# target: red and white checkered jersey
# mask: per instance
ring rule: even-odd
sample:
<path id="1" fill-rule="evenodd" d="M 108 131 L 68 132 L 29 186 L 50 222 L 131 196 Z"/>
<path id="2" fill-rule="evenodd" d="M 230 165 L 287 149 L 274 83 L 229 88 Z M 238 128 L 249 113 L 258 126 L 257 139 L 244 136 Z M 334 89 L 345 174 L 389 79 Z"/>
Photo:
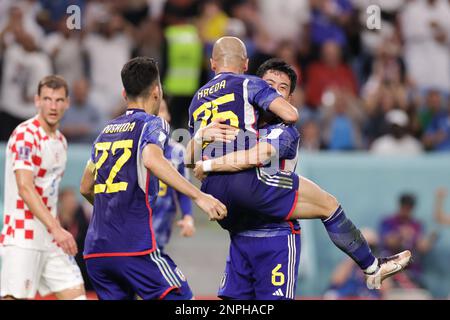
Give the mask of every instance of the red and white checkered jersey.
<path id="1" fill-rule="evenodd" d="M 55 137 L 48 136 L 40 124 L 38 119 L 35 117 L 20 124 L 13 132 L 7 144 L 5 171 L 5 189 L 3 218 L 4 226 L 0 238 L 0 244 L 7 245 L 15 245 L 20 247 L 41 250 L 49 250 L 55 246 L 53 238 L 43 223 L 38 220 L 29 209 L 19 195 L 14 171 L 20 169 L 33 171 L 35 188 L 44 203 L 48 208 L 53 216 L 56 217 L 57 207 L 58 187 L 64 172 L 67 158 L 67 143 L 65 138 L 57 129 Z"/>

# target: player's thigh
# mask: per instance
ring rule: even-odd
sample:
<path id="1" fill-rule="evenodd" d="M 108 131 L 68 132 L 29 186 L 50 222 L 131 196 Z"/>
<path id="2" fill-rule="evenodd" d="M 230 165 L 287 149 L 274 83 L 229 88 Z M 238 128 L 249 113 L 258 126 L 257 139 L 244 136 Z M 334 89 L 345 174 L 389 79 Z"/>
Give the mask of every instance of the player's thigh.
<path id="1" fill-rule="evenodd" d="M 300 177 L 297 203 L 292 218 L 299 219 L 326 219 L 338 208 L 339 204 L 336 198 L 318 186 L 317 184 L 306 178 Z"/>
<path id="2" fill-rule="evenodd" d="M 246 245 L 248 241 L 248 237 L 245 237 L 236 235 L 231 237 L 230 249 L 229 250 L 229 255 L 227 256 L 225 269 L 219 286 L 218 297 L 227 300 L 255 300 L 255 295 L 253 284 L 254 282 L 253 271 L 247 255 L 244 254 Z"/>
<path id="3" fill-rule="evenodd" d="M 117 270 L 121 267 L 119 258 L 113 257 L 102 257 L 98 258 L 92 258 L 85 260 L 88 274 L 92 285 L 97 295 L 100 300 L 132 300 L 135 296 L 131 287 L 117 274 Z"/>
<path id="4" fill-rule="evenodd" d="M 38 288 L 40 284 L 40 277 L 43 266 L 43 252 L 38 250 L 28 249 L 12 246 L 5 246 L 2 251 L 1 280 L 1 296 L 9 296 L 18 299 L 30 299 L 35 297 Z"/>
<path id="5" fill-rule="evenodd" d="M 84 287 L 84 282 L 78 265 L 73 257 L 66 254 L 59 248 L 55 250 L 47 253 L 41 279 L 41 284 L 39 288 L 40 295 L 45 295 L 49 293 L 56 293 L 59 300 L 60 299 L 73 299 L 85 294 Z"/>
<path id="6" fill-rule="evenodd" d="M 300 245 L 300 234 L 289 234 L 291 235 L 278 236 L 263 238 L 255 238 L 255 246 L 261 249 L 253 249 L 253 260 L 252 264 L 254 272 L 255 282 L 254 287 L 257 300 L 291 300 L 295 298 L 296 289 L 301 246 Z"/>

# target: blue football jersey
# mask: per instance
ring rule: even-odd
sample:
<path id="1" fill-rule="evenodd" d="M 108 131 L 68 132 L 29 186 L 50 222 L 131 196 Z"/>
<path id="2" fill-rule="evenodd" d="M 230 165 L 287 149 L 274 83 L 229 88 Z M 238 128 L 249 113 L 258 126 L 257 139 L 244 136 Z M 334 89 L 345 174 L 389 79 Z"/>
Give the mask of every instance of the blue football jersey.
<path id="1" fill-rule="evenodd" d="M 277 152 L 276 156 L 279 160 L 279 169 L 293 172 L 295 171 L 298 159 L 298 154 L 300 139 L 300 135 L 295 125 L 289 125 L 282 123 L 273 124 L 264 126 L 259 129 L 260 136 L 258 141 L 270 143 L 275 148 Z"/>
<path id="2" fill-rule="evenodd" d="M 220 73 L 205 85 L 197 91 L 192 100 L 189 109 L 189 127 L 192 136 L 200 128 L 205 127 L 215 119 L 225 119 L 227 124 L 240 129 L 237 139 L 233 142 L 226 145 L 219 143 L 211 143 L 203 146 L 203 156 L 210 158 L 218 157 L 234 151 L 248 149 L 257 143 L 257 124 L 260 111 L 268 109 L 273 100 L 281 96 L 263 80 L 257 77 L 248 75 L 241 75 L 233 73 Z"/>
<path id="3" fill-rule="evenodd" d="M 145 146 L 149 144 L 154 144 L 164 150 L 169 136 L 169 126 L 166 121 L 156 116 L 147 114 L 141 109 L 128 109 L 126 113 L 109 122 L 95 141 L 92 148 L 91 160 L 95 165 L 94 207 L 93 214 L 86 236 L 84 254 L 85 258 L 108 256 L 124 256 L 141 255 L 149 253 L 156 249 L 156 242 L 152 224 L 152 212 L 159 189 L 159 180 L 143 165 L 142 152 Z"/>
<path id="4" fill-rule="evenodd" d="M 153 212 L 153 225 L 158 246 L 161 250 L 167 244 L 170 238 L 172 228 L 177 209 L 177 202 L 183 215 L 192 215 L 192 203 L 190 198 L 167 185 L 161 181 L 159 183 L 159 191 Z M 189 180 L 189 172 L 184 165 L 184 160 L 185 150 L 184 146 L 171 139 L 170 138 L 164 152 L 164 156 L 170 161 L 180 174 Z"/>
<path id="5" fill-rule="evenodd" d="M 279 170 L 294 172 L 296 168 L 298 157 L 298 151 L 300 140 L 300 135 L 295 125 L 287 125 L 283 123 L 276 123 L 263 126 L 259 130 L 259 141 L 270 143 L 276 149 L 278 162 L 273 168 L 275 173 Z M 300 228 L 299 220 L 278 222 L 267 222 L 266 217 L 255 215 L 252 218 L 251 225 L 247 230 L 238 232 L 238 235 L 254 237 L 265 237 L 283 235 L 299 232 Z M 266 169 L 270 174 L 271 168 Z M 267 168 L 260 168 L 263 170 Z"/>

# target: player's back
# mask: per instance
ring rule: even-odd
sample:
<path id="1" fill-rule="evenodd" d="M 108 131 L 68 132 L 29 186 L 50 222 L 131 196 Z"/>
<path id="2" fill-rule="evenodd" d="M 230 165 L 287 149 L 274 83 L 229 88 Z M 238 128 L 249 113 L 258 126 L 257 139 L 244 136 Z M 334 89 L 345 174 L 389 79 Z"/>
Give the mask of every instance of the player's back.
<path id="1" fill-rule="evenodd" d="M 161 148 L 164 148 L 168 135 L 169 128 L 167 123 L 159 117 L 147 114 L 143 110 L 135 109 L 129 109 L 125 114 L 111 121 L 103 130 L 94 143 L 92 150 L 91 161 L 95 164 L 94 211 L 86 239 L 84 254 L 86 258 L 99 256 L 138 255 L 153 251 L 156 246 L 151 222 L 152 208 L 159 190 L 158 179 L 150 174 L 143 164 L 141 153 L 144 141 L 153 140 L 148 142 L 159 144 Z"/>
<path id="2" fill-rule="evenodd" d="M 242 75 L 226 72 L 217 74 L 214 78 L 196 92 L 192 100 L 189 110 L 189 127 L 192 135 L 200 128 L 203 128 L 216 119 L 225 119 L 227 124 L 240 129 L 238 136 L 234 143 L 227 148 L 220 143 L 212 143 L 204 147 L 204 155 L 211 157 L 215 157 L 238 150 L 247 149 L 256 144 L 257 131 L 256 127 L 261 109 L 267 110 L 272 101 L 281 96 L 263 80 L 257 77 L 248 75 Z"/>

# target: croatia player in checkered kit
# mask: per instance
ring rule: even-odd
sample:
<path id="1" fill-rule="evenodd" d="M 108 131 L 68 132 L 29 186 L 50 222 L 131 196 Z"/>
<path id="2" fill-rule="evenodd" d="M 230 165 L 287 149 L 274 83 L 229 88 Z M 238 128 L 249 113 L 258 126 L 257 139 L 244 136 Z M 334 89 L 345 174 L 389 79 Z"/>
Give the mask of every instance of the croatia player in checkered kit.
<path id="1" fill-rule="evenodd" d="M 192 203 L 189 197 L 175 190 L 161 181 L 158 195 L 153 213 L 153 224 L 156 236 L 156 240 L 159 248 L 162 251 L 169 241 L 171 235 L 173 223 L 177 212 L 177 207 L 181 211 L 182 217 L 176 224 L 180 229 L 181 236 L 188 237 L 194 236 L 195 230 L 194 220 L 192 214 Z M 173 165 L 178 171 L 182 175 L 189 181 L 189 171 L 184 167 L 185 147 L 179 143 L 170 138 L 164 151 L 164 155 Z M 166 101 L 162 99 L 158 116 L 170 123 L 171 118 Z"/>
<path id="2" fill-rule="evenodd" d="M 207 165 L 203 162 L 198 162 L 194 171 L 197 177 L 203 178 L 205 173 L 204 168 L 214 172 L 232 172 L 256 167 L 271 160 L 279 161 L 279 169 L 291 172 L 291 178 L 298 180 L 298 190 L 293 188 L 291 192 L 295 192 L 296 197 L 291 209 L 284 220 L 294 219 L 321 219 L 333 243 L 352 258 L 367 273 L 367 285 L 372 288 L 378 287 L 385 278 L 403 270 L 409 262 L 411 254 L 407 251 L 391 257 L 377 259 L 372 254 L 362 234 L 347 217 L 336 199 L 309 180 L 294 173 L 298 157 L 299 135 L 296 128 L 279 122 L 273 115 L 265 114 L 259 124 L 261 134 L 257 145 L 248 151 L 241 151 L 208 161 Z M 224 298 L 243 299 L 294 299 L 300 246 L 298 238 L 298 247 L 293 246 L 294 242 L 280 238 L 280 230 L 288 223 L 297 223 L 292 221 L 266 223 L 277 214 L 263 217 L 251 207 L 232 215 L 239 217 L 238 230 L 233 226 L 229 229 L 231 237 L 231 245 L 223 283 L 218 295 Z M 297 77 L 292 67 L 277 59 L 271 59 L 259 67 L 257 74 L 290 101 L 295 88 Z M 286 180 L 277 179 L 278 175 L 264 174 L 265 167 L 252 170 L 243 171 L 241 179 L 258 181 L 269 186 L 257 186 L 258 190 L 268 190 L 276 184 L 286 184 Z M 263 259 L 256 248 L 268 248 L 265 257 L 278 256 L 278 260 Z M 283 288 L 284 281 L 275 282 L 277 278 L 287 280 Z M 291 226 L 293 238 L 296 229 Z M 252 256 L 258 256 L 260 259 L 248 259 Z M 273 290 L 272 296 L 263 294 L 265 289 L 268 295 Z M 261 197 L 262 201 L 266 202 L 266 197 Z M 296 264 L 292 272 L 293 260 Z M 272 270 L 269 266 L 276 266 Z M 292 248 L 298 248 L 295 252 Z M 297 255 L 295 260 L 291 258 Z"/>
<path id="3" fill-rule="evenodd" d="M 58 76 L 47 76 L 39 82 L 35 102 L 38 112 L 37 116 L 22 123 L 13 132 L 7 144 L 5 172 L 4 226 L 0 238 L 3 249 L 1 276 L 1 296 L 7 299 L 30 299 L 35 297 L 37 290 L 42 296 L 54 292 L 59 299 L 86 299 L 82 277 L 73 257 L 77 252 L 77 247 L 72 235 L 61 227 L 56 217 L 57 209 L 58 188 L 65 169 L 67 145 L 66 140 L 58 129 L 59 123 L 69 105 L 67 81 Z"/>
<path id="4" fill-rule="evenodd" d="M 124 90 L 123 95 L 127 102 L 127 112 L 109 122 L 93 144 L 92 154 L 82 178 L 80 190 L 84 197 L 95 206 L 85 241 L 84 257 L 86 261 L 87 271 L 96 292 L 100 299 L 116 300 L 140 298 L 145 300 L 154 299 L 192 299 L 192 293 L 184 276 L 172 260 L 157 247 L 153 225 L 152 213 L 159 189 L 159 179 L 176 190 L 187 195 L 207 214 L 211 220 L 221 219 L 227 215 L 226 207 L 213 197 L 201 192 L 185 179 L 164 156 L 163 152 L 166 147 L 169 136 L 169 124 L 157 116 L 162 97 L 162 93 L 158 69 L 154 60 L 146 57 L 137 57 L 126 63 L 121 73 Z"/>

